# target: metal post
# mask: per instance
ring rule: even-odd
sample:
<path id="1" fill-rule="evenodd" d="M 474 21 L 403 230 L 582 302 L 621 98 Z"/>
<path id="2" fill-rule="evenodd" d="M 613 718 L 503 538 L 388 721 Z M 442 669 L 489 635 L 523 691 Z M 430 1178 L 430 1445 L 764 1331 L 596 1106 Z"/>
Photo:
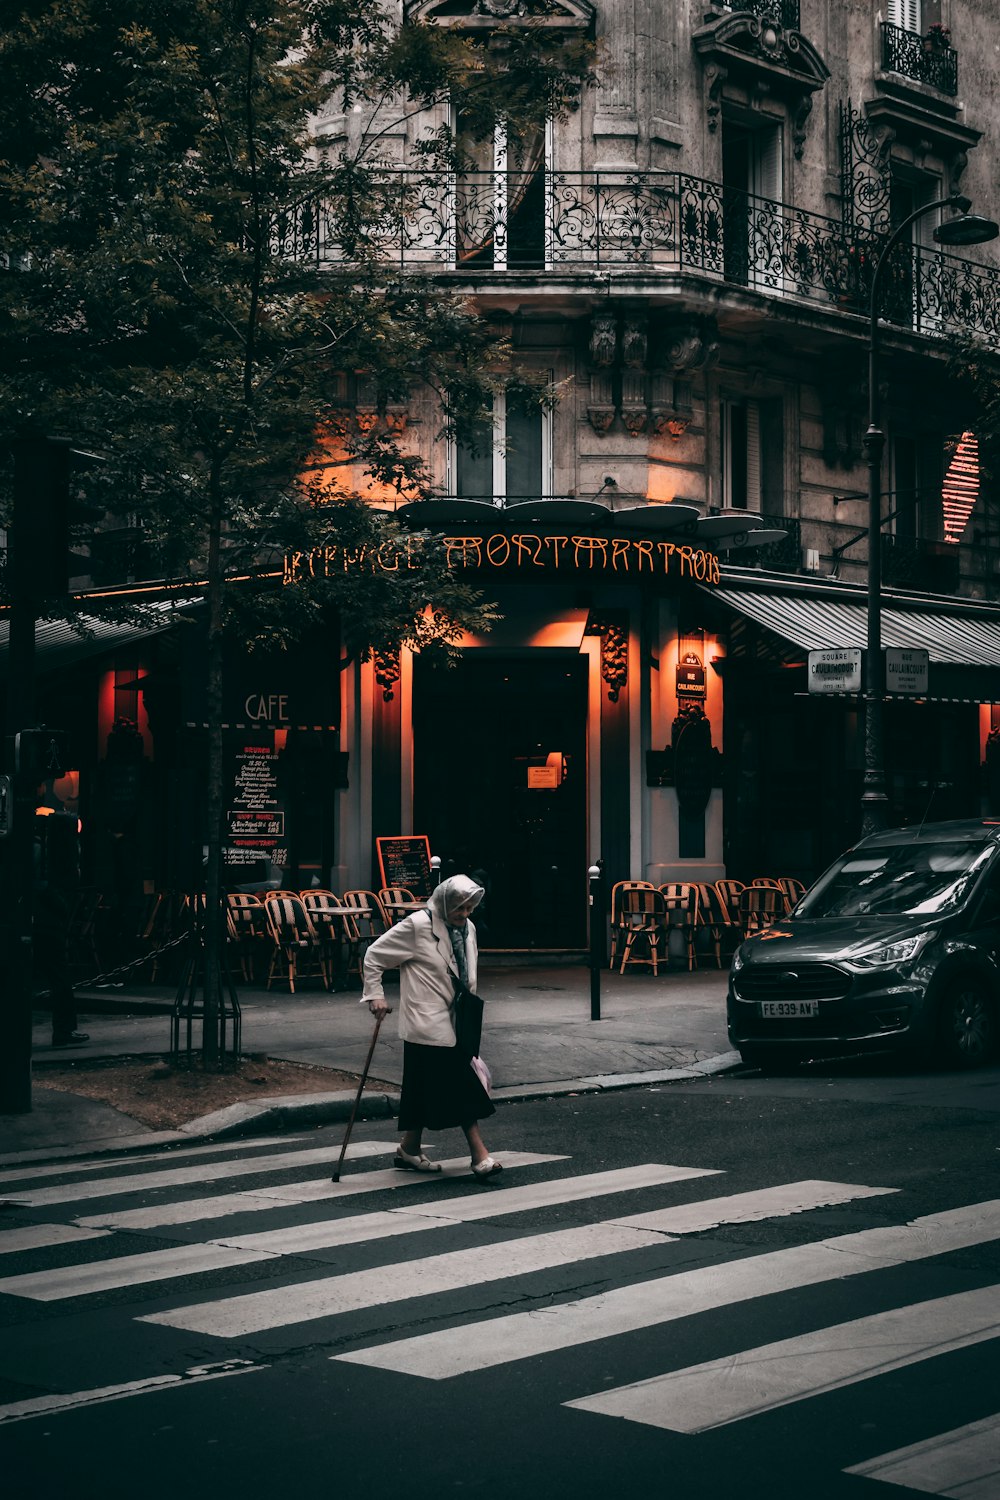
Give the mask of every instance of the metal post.
<path id="1" fill-rule="evenodd" d="M 601 972 L 605 962 L 605 929 L 602 893 L 602 871 L 596 863 L 588 869 L 589 891 L 589 962 L 590 974 L 591 1020 L 601 1020 Z"/>
<path id="2" fill-rule="evenodd" d="M 431 873 L 431 880 L 432 890 L 440 884 L 441 858 L 435 855 L 430 859 Z"/>

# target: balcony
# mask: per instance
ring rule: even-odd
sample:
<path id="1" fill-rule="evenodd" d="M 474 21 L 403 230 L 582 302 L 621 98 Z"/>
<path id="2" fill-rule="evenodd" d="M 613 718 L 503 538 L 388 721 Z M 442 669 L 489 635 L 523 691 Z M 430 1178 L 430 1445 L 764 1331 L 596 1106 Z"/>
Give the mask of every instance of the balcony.
<path id="1" fill-rule="evenodd" d="M 882 22 L 882 69 L 933 87 L 942 94 L 954 97 L 958 94 L 958 53 L 944 42 L 935 42 L 919 33 L 907 30 L 892 24 Z"/>
<path id="2" fill-rule="evenodd" d="M 842 222 L 684 174 L 650 172 L 568 173 L 548 171 L 470 174 L 450 177 L 387 168 L 372 188 L 378 211 L 367 214 L 361 238 L 355 233 L 353 253 L 407 274 L 447 273 L 474 284 L 580 278 L 590 282 L 596 273 L 647 280 L 688 275 L 774 297 L 860 314 L 867 312 L 871 273 L 879 252 L 878 241 L 852 237 Z M 886 319 L 917 332 L 972 331 L 996 337 L 1000 331 L 1000 270 L 927 247 L 898 246 L 887 278 Z M 321 269 L 349 263 L 339 241 L 337 207 L 313 198 L 273 225 L 272 247 L 276 254 Z"/>

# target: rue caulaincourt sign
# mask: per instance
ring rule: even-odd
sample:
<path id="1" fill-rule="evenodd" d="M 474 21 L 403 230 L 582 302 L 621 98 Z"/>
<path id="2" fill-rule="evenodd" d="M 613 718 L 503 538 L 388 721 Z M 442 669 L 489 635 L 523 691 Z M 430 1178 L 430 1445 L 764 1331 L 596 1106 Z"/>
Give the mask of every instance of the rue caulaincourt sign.
<path id="1" fill-rule="evenodd" d="M 437 544 L 444 549 L 447 566 L 454 570 L 495 570 L 530 577 L 539 570 L 553 573 L 602 574 L 619 578 L 649 576 L 685 578 L 708 584 L 720 583 L 719 559 L 711 552 L 664 540 L 623 538 L 589 535 L 496 532 L 490 535 L 442 535 Z M 429 544 L 422 537 L 383 542 L 378 548 L 346 548 L 335 545 L 285 555 L 284 582 L 288 584 L 360 569 L 372 572 L 394 572 L 419 568 L 420 552 Z"/>

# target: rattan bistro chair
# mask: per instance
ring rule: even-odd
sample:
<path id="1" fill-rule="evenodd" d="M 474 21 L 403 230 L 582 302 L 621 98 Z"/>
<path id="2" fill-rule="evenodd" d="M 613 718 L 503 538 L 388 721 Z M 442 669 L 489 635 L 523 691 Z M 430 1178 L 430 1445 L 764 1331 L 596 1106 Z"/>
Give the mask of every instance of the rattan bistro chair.
<path id="1" fill-rule="evenodd" d="M 315 932 L 308 915 L 298 895 L 285 896 L 267 892 L 263 901 L 273 942 L 273 948 L 267 982 L 269 991 L 278 970 L 283 969 L 290 993 L 295 994 L 295 979 L 307 977 L 311 970 L 320 974 L 326 988 L 330 987 L 326 968 Z"/>
<path id="2" fill-rule="evenodd" d="M 715 881 L 715 888 L 729 913 L 730 919 L 734 924 L 739 925 L 739 896 L 745 888 L 743 882 L 726 878 Z"/>
<path id="3" fill-rule="evenodd" d="M 231 893 L 226 896 L 227 916 L 227 932 L 230 944 L 236 956 L 243 979 L 251 983 L 255 976 L 255 958 L 264 952 L 271 941 L 271 932 L 263 902 L 253 893 Z"/>
<path id="4" fill-rule="evenodd" d="M 785 897 L 779 886 L 750 885 L 743 890 L 739 897 L 740 925 L 744 939 L 763 931 L 778 921 L 786 914 Z"/>
<path id="5" fill-rule="evenodd" d="M 387 887 L 380 890 L 378 895 L 387 923 L 392 925 L 409 915 L 422 904 L 411 890 L 401 887 Z"/>
<path id="6" fill-rule="evenodd" d="M 666 904 L 662 894 L 656 887 L 635 885 L 621 891 L 621 929 L 624 939 L 620 971 L 623 975 L 628 964 L 649 964 L 655 977 L 658 972 L 661 939 L 666 946 L 667 930 Z M 637 943 L 645 949 L 646 957 L 639 956 L 635 951 Z M 664 952 L 664 961 L 668 955 Z"/>
<path id="7" fill-rule="evenodd" d="M 656 888 L 651 882 L 630 880 L 614 883 L 611 893 L 611 933 L 609 966 L 612 971 L 616 968 L 619 956 L 619 944 L 625 942 L 626 930 L 623 919 L 622 896 L 625 891 L 642 889 L 648 891 Z"/>
<path id="8" fill-rule="evenodd" d="M 789 913 L 806 892 L 806 887 L 801 881 L 792 877 L 779 877 L 777 882 L 784 894 L 786 903 L 786 909 Z"/>
<path id="9" fill-rule="evenodd" d="M 682 937 L 689 972 L 697 966 L 697 960 L 695 943 L 698 923 L 699 897 L 696 884 L 691 883 L 667 883 L 658 887 L 665 903 L 665 920 L 669 955 L 669 939 L 671 930 L 678 930 Z"/>
<path id="10" fill-rule="evenodd" d="M 345 908 L 341 897 L 327 889 L 314 888 L 302 893 L 301 900 L 310 922 L 318 948 L 320 961 L 328 988 L 336 986 L 336 980 L 342 969 L 341 945 L 346 942 L 350 951 L 354 931 L 345 914 Z"/>
<path id="11" fill-rule="evenodd" d="M 709 950 L 713 955 L 718 969 L 723 968 L 722 953 L 724 940 L 728 949 L 734 946 L 739 937 L 739 930 L 732 921 L 728 908 L 714 884 L 706 882 L 695 885 L 698 891 L 698 918 L 700 930 L 706 934 Z"/>

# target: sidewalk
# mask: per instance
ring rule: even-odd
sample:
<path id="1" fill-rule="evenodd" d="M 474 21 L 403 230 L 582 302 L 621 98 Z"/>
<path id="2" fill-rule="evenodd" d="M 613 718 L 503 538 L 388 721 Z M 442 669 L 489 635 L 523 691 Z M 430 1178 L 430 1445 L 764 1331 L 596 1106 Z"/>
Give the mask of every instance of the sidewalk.
<path id="1" fill-rule="evenodd" d="M 727 1041 L 725 1015 L 726 972 L 712 969 L 619 975 L 601 971 L 601 1020 L 591 1021 L 590 973 L 586 967 L 493 967 L 483 964 L 479 988 L 487 1002 L 482 1053 L 493 1072 L 495 1101 L 677 1081 L 721 1071 L 740 1062 Z M 236 1105 L 190 1122 L 180 1130 L 155 1132 L 106 1104 L 36 1087 L 30 1114 L 0 1116 L 0 1160 L 37 1159 L 314 1125 L 347 1118 L 352 1093 L 283 1096 Z M 255 985 L 241 986 L 242 1052 L 361 1073 L 374 1025 L 356 990 L 330 995 L 313 983 L 293 995 Z M 169 1050 L 172 985 L 78 992 L 80 1026 L 91 1035 L 88 1046 L 52 1050 L 48 1017 L 38 1015 L 34 1033 L 35 1079 L 43 1080 L 45 1067 L 85 1059 L 166 1054 Z M 383 1026 L 370 1074 L 398 1090 L 403 1055 L 393 1014 Z M 395 1094 L 366 1090 L 362 1108 L 366 1115 L 395 1113 Z"/>

